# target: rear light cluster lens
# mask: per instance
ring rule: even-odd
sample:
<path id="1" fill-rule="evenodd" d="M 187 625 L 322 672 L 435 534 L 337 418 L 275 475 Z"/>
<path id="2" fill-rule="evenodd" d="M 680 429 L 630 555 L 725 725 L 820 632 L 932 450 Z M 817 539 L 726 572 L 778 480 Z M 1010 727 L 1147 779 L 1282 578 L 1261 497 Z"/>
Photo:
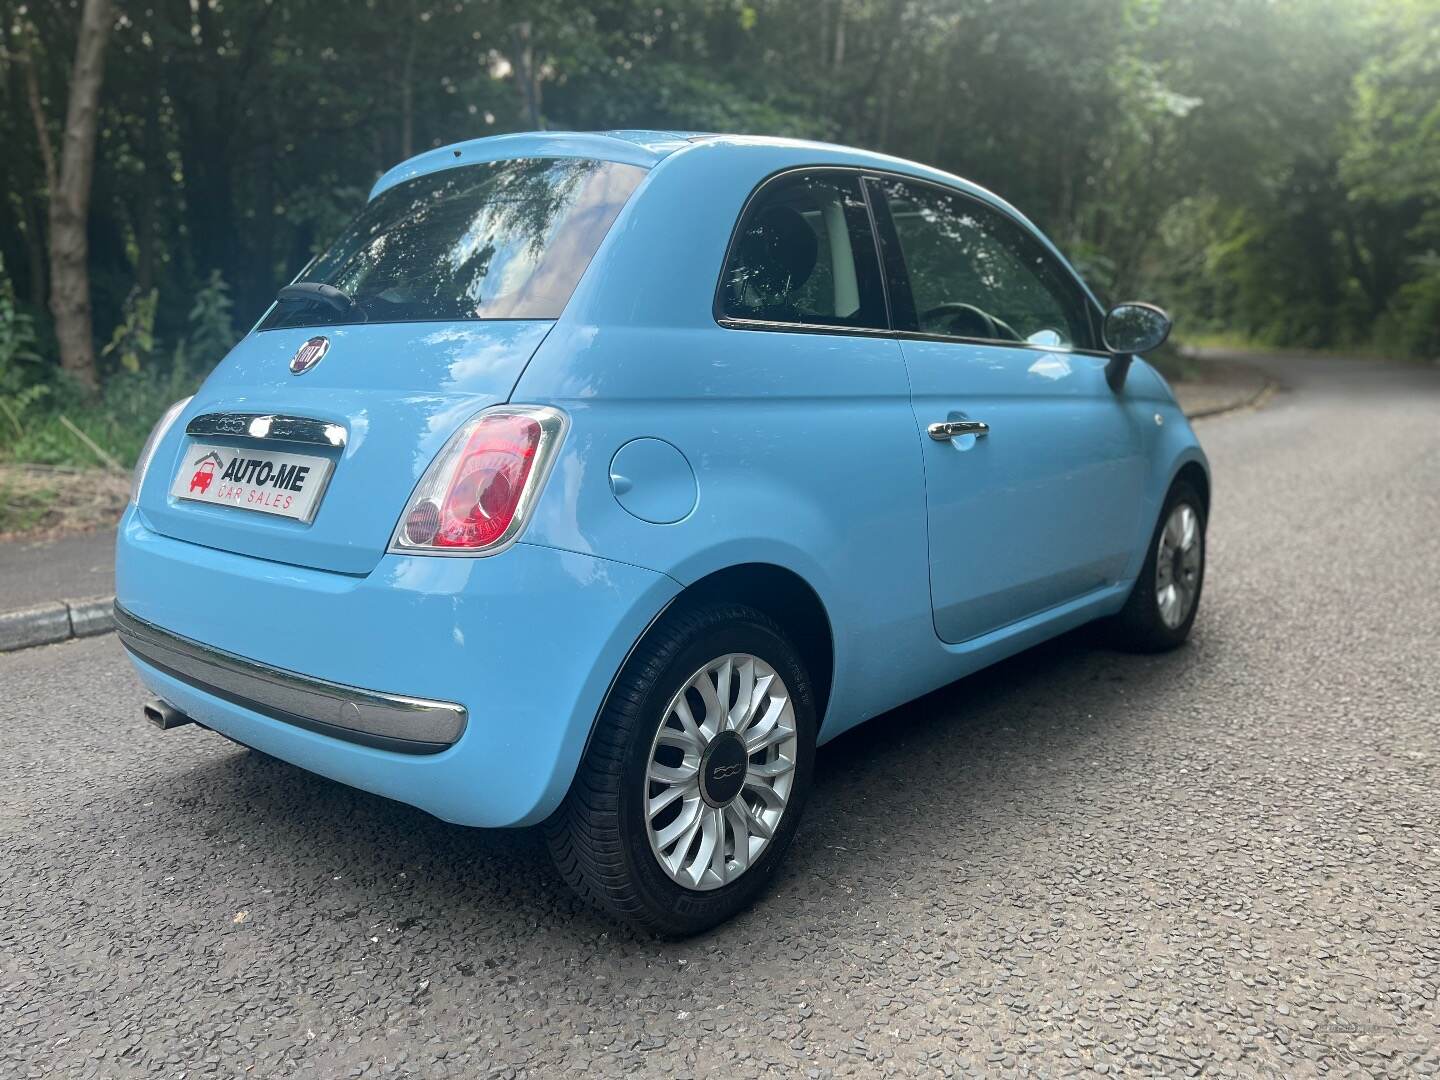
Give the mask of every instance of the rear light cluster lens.
<path id="1" fill-rule="evenodd" d="M 438 504 L 428 499 L 415 506 L 406 518 L 405 539 L 412 544 L 452 548 L 482 548 L 496 543 L 512 521 L 543 434 L 538 423 L 527 416 L 503 415 L 487 417 L 473 428 L 450 474 L 447 492 Z"/>
<path id="2" fill-rule="evenodd" d="M 130 503 L 137 503 L 146 474 L 159 444 L 175 421 L 194 397 L 187 397 L 172 404 L 155 424 L 142 447 L 132 474 L 130 494 Z"/>
<path id="3" fill-rule="evenodd" d="M 520 534 L 536 501 L 565 430 L 567 417 L 558 410 L 545 407 L 503 406 L 484 411 L 469 421 L 452 437 L 423 476 L 407 506 L 394 535 L 390 550 L 409 553 L 488 554 L 508 545 Z"/>

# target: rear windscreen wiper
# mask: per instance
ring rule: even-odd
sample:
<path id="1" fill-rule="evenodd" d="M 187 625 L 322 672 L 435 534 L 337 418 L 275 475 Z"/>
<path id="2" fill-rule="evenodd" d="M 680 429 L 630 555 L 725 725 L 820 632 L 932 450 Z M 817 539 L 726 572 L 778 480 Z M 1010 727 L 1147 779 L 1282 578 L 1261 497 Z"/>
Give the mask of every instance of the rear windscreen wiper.
<path id="1" fill-rule="evenodd" d="M 313 302 L 321 303 L 347 314 L 355 305 L 355 299 L 342 290 L 331 285 L 315 282 L 296 282 L 278 289 L 276 300 L 283 304 Z"/>

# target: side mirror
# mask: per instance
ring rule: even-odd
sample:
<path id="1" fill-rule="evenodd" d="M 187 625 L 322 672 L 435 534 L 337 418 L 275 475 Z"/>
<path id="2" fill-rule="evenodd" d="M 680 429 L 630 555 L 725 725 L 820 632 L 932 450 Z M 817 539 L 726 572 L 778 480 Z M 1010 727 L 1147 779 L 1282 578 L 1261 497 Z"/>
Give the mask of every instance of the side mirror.
<path id="1" fill-rule="evenodd" d="M 1104 345 L 1113 356 L 1107 368 L 1107 380 L 1112 389 L 1118 391 L 1123 383 L 1134 355 L 1147 353 L 1159 347 L 1167 340 L 1173 324 L 1169 316 L 1157 306 L 1140 302 L 1126 302 L 1114 306 L 1105 316 L 1102 329 Z"/>

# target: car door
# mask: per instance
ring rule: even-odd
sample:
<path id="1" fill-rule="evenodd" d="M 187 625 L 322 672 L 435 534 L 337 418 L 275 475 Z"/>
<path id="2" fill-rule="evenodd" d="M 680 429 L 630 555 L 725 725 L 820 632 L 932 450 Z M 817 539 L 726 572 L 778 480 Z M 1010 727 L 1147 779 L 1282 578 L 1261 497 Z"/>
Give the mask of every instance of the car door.
<path id="1" fill-rule="evenodd" d="M 893 313 L 908 371 L 925 470 L 933 612 L 936 632 L 947 643 L 970 640 L 1115 584 L 1125 572 L 1137 530 L 1143 480 L 1141 440 L 1132 418 L 1104 379 L 1107 357 L 1098 347 L 1094 306 L 1071 273 L 1025 225 L 975 197 L 926 182 L 874 176 L 866 180 L 884 240 Z"/>

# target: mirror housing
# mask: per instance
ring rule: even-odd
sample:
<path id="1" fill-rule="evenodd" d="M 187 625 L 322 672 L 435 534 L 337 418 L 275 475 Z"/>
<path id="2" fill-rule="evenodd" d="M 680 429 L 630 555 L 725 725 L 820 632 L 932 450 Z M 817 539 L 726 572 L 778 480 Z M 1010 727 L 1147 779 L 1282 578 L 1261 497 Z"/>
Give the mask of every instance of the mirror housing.
<path id="1" fill-rule="evenodd" d="M 1133 357 L 1147 353 L 1161 346 L 1167 340 L 1173 324 L 1167 313 L 1156 305 L 1140 302 L 1123 302 L 1112 307 L 1103 320 L 1102 333 L 1104 345 L 1112 355 L 1106 370 L 1107 381 L 1113 390 L 1118 391 L 1123 384 Z"/>

